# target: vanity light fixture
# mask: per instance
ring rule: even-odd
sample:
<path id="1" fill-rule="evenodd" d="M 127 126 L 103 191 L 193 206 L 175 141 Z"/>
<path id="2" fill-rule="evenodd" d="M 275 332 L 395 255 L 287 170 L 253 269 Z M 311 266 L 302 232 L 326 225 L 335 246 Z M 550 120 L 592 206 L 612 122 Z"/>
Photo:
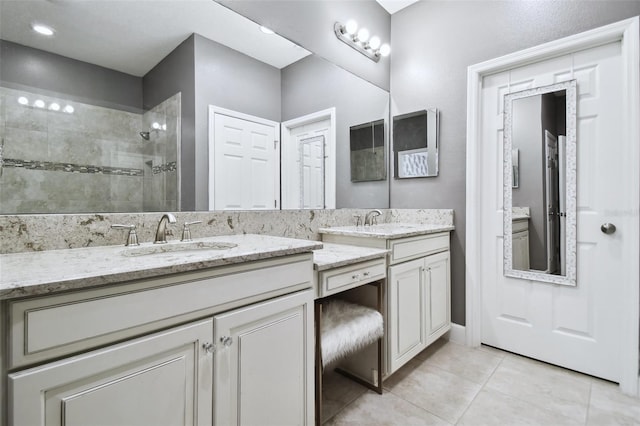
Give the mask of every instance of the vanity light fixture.
<path id="1" fill-rule="evenodd" d="M 47 36 L 53 36 L 55 31 L 51 27 L 41 24 L 36 23 L 32 23 L 31 26 L 32 30 L 42 35 Z"/>
<path id="2" fill-rule="evenodd" d="M 274 34 L 274 31 L 264 26 L 260 26 L 260 30 L 265 34 L 272 35 L 270 34 Z"/>
<path id="3" fill-rule="evenodd" d="M 334 31 L 338 39 L 369 58 L 375 62 L 378 62 L 381 56 L 386 58 L 390 53 L 390 46 L 386 43 L 381 45 L 381 41 L 379 37 L 375 36 L 371 37 L 369 31 L 365 28 L 359 28 L 355 20 L 350 20 L 344 25 L 339 22 L 335 22 Z"/>

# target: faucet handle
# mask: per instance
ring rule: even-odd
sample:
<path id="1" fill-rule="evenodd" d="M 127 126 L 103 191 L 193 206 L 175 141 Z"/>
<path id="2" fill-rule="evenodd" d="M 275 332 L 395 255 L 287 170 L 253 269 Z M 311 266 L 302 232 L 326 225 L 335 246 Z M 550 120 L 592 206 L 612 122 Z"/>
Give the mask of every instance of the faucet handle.
<path id="1" fill-rule="evenodd" d="M 201 221 L 194 221 L 190 222 L 185 222 L 183 227 L 183 231 L 181 241 L 185 242 L 186 241 L 191 241 L 191 232 L 189 227 L 190 225 L 199 224 L 203 222 Z"/>
<path id="2" fill-rule="evenodd" d="M 353 217 L 355 218 L 356 222 L 356 227 L 361 226 L 362 224 L 362 216 L 357 214 L 354 214 Z"/>
<path id="3" fill-rule="evenodd" d="M 111 229 L 128 229 L 129 231 L 126 242 L 125 241 L 125 246 L 138 246 L 139 244 L 136 229 L 136 225 L 111 224 Z"/>

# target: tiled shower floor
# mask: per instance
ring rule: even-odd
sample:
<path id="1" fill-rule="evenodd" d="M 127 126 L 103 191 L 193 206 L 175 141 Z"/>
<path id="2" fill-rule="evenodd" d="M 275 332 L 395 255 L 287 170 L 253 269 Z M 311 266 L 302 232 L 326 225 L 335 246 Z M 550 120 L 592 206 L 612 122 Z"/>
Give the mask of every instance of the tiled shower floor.
<path id="1" fill-rule="evenodd" d="M 623 395 L 615 384 L 488 347 L 472 348 L 441 340 L 429 347 L 383 383 L 386 392 L 381 396 L 333 372 L 325 373 L 323 407 L 323 419 L 326 425 L 524 425 L 640 425 L 640 399 Z"/>

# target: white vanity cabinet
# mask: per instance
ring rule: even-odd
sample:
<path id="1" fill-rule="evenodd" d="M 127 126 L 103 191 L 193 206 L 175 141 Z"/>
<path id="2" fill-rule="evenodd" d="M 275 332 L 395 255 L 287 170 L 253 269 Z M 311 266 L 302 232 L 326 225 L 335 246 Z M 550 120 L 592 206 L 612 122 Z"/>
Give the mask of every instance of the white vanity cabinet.
<path id="1" fill-rule="evenodd" d="M 215 425 L 312 425 L 314 418 L 313 404 L 314 392 L 313 375 L 307 374 L 314 365 L 313 341 L 313 307 L 311 291 L 306 291 L 237 310 L 214 317 L 215 339 L 217 344 L 214 373 Z"/>
<path id="2" fill-rule="evenodd" d="M 395 238 L 331 234 L 327 233 L 323 234 L 323 241 L 372 247 L 389 249 L 386 294 L 386 316 L 385 320 L 386 336 L 386 374 L 390 375 L 451 328 L 450 313 L 450 267 L 449 232 L 438 232 L 430 234 Z"/>
<path id="3" fill-rule="evenodd" d="M 9 316 L 6 338 L 8 342 L 7 419 L 9 425 L 171 425 L 312 424 L 314 419 L 313 304 L 313 265 L 311 253 L 301 254 L 126 283 L 119 285 L 47 296 L 6 301 L 4 306 Z"/>
<path id="4" fill-rule="evenodd" d="M 528 218 L 520 219 L 512 221 L 512 227 L 513 265 L 513 269 L 528 271 L 530 268 L 529 241 Z"/>
<path id="5" fill-rule="evenodd" d="M 429 252 L 435 253 L 412 260 L 389 265 L 388 292 L 388 363 L 389 373 L 394 372 L 450 329 L 450 257 L 447 233 L 446 243 L 429 248 Z M 426 238 L 422 240 L 413 240 L 412 243 L 426 243 L 431 246 L 436 241 Z M 440 239 L 440 244 L 445 241 Z"/>

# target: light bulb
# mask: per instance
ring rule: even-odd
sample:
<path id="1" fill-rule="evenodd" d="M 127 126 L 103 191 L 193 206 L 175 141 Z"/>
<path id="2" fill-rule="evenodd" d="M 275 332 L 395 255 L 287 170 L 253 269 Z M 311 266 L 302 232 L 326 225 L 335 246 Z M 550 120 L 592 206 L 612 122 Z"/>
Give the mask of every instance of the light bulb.
<path id="1" fill-rule="evenodd" d="M 50 110 L 55 111 L 59 111 L 60 109 L 60 105 L 56 103 L 51 103 L 49 107 Z"/>
<path id="2" fill-rule="evenodd" d="M 42 35 L 48 36 L 52 36 L 54 34 L 54 30 L 52 28 L 45 25 L 39 24 L 35 24 L 35 23 L 31 25 L 31 28 L 36 32 Z"/>
<path id="3" fill-rule="evenodd" d="M 354 20 L 348 20 L 345 25 L 344 28 L 347 34 L 351 35 L 355 35 L 358 27 L 357 22 Z"/>
<path id="4" fill-rule="evenodd" d="M 66 105 L 63 110 L 65 113 L 69 113 L 70 114 L 74 112 L 74 108 L 70 105 Z"/>
<path id="5" fill-rule="evenodd" d="M 381 56 L 385 57 L 389 55 L 391 50 L 391 49 L 389 45 L 385 43 L 380 48 L 379 52 Z"/>
<path id="6" fill-rule="evenodd" d="M 363 28 L 358 31 L 357 36 L 358 40 L 362 42 L 362 43 L 366 42 L 369 38 L 369 31 L 365 28 Z"/>
<path id="7" fill-rule="evenodd" d="M 162 130 L 166 131 L 167 127 L 167 125 L 165 124 L 162 125 Z"/>
<path id="8" fill-rule="evenodd" d="M 260 29 L 263 33 L 271 35 L 272 34 L 274 34 L 274 31 L 266 27 L 262 26 L 260 26 Z"/>
<path id="9" fill-rule="evenodd" d="M 151 126 L 153 130 L 154 129 L 157 130 L 161 128 L 161 125 L 157 122 L 153 122 Z"/>
<path id="10" fill-rule="evenodd" d="M 380 46 L 381 42 L 379 37 L 375 36 L 374 36 L 370 38 L 369 45 L 372 50 L 377 50 Z"/>
<path id="11" fill-rule="evenodd" d="M 18 98 L 18 103 L 22 105 L 28 105 L 29 102 L 27 98 L 23 96 Z"/>
<path id="12" fill-rule="evenodd" d="M 34 106 L 40 108 L 44 108 L 45 106 L 45 102 L 43 100 L 39 99 L 34 102 Z"/>

